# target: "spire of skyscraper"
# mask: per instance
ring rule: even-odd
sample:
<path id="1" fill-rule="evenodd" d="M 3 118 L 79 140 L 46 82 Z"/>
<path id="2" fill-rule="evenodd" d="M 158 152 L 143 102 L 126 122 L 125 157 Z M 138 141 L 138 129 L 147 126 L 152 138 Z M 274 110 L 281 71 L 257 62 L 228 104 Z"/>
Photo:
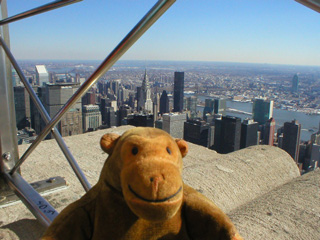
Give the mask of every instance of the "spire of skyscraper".
<path id="1" fill-rule="evenodd" d="M 149 80 L 149 77 L 148 77 L 146 69 L 145 68 L 145 72 L 142 84 L 142 87 L 143 91 L 148 91 L 146 90 L 150 88 Z"/>
<path id="2" fill-rule="evenodd" d="M 143 79 L 141 89 L 139 93 L 138 94 L 138 110 L 143 110 L 147 112 L 153 112 L 153 104 L 151 98 L 151 92 L 150 87 L 149 80 L 146 69 L 145 72 L 144 77 Z"/>

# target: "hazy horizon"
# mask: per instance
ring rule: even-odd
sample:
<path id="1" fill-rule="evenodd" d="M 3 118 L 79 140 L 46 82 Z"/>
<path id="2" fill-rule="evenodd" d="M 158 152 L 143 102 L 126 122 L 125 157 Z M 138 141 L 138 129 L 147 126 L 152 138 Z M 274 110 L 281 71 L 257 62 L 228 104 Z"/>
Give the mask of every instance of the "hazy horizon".
<path id="1" fill-rule="evenodd" d="M 264 65 L 269 66 L 267 65 L 273 66 L 271 65 L 278 66 L 290 66 L 305 67 L 309 67 L 320 68 L 320 65 L 310 65 L 288 64 L 266 63 L 243 62 L 219 61 L 204 61 L 198 60 L 200 61 L 186 60 L 144 60 L 124 59 L 119 59 L 114 65 L 118 63 L 125 62 L 139 62 L 145 65 L 148 65 L 148 63 L 158 63 L 156 62 L 163 63 L 200 63 L 207 64 L 205 63 L 211 64 L 209 63 L 230 64 L 238 64 L 259 65 Z M 57 62 L 64 63 L 62 62 L 75 63 L 88 63 L 92 62 L 93 63 L 98 64 L 102 63 L 103 60 L 85 59 L 78 59 L 80 60 L 74 59 L 17 59 L 18 62 L 42 62 L 44 63 Z"/>
<path id="2" fill-rule="evenodd" d="M 217 62 L 298 65 L 307 66 L 320 66 L 320 50 L 319 46 L 320 38 L 320 14 L 292 0 L 249 0 L 245 1 L 231 0 L 227 1 L 211 0 L 178 0 L 173 5 L 123 56 L 121 60 L 188 61 Z M 70 59 L 102 61 L 115 47 L 156 2 L 155 0 L 120 0 L 116 1 L 104 0 L 87 0 L 9 24 L 12 51 L 17 59 L 25 60 L 53 59 L 62 60 Z M 8 1 L 8 14 L 11 16 L 51 1 L 30 1 L 23 0 L 19 1 Z"/>

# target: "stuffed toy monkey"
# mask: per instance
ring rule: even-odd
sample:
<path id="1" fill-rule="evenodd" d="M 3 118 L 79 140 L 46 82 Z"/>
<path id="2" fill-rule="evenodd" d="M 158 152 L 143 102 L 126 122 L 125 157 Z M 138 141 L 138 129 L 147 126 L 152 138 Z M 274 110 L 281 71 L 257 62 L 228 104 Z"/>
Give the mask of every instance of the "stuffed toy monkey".
<path id="1" fill-rule="evenodd" d="M 102 136 L 100 143 L 102 149 L 109 155 L 103 167 L 98 183 L 80 199 L 66 207 L 52 223 L 46 231 L 42 239 L 47 240 L 67 240 L 71 239 L 78 240 L 157 240 L 242 240 L 229 218 L 211 201 L 195 190 L 183 183 L 182 176 L 182 158 L 188 153 L 188 147 L 186 141 L 179 139 L 174 139 L 167 133 L 158 129 L 137 127 L 129 130 L 121 136 L 111 133 Z"/>

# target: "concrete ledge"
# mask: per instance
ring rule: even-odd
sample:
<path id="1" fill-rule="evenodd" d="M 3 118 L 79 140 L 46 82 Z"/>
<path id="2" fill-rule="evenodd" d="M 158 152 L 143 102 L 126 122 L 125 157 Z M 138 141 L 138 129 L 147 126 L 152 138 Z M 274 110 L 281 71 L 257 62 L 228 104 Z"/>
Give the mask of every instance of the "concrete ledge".
<path id="1" fill-rule="evenodd" d="M 245 239 L 296 239 L 313 240 L 320 239 L 320 171 L 316 170 L 293 180 L 290 182 L 273 190 L 266 194 L 230 212 L 229 215 Z"/>
<path id="2" fill-rule="evenodd" d="M 297 167 L 292 158 L 284 151 L 279 148 L 263 145 L 251 147 L 228 154 L 219 154 L 213 151 L 200 146 L 189 143 L 190 149 L 189 153 L 184 161 L 184 170 L 183 174 L 185 182 L 196 189 L 201 192 L 212 200 L 222 209 L 226 212 L 246 203 L 259 196 L 268 192 L 276 187 L 288 182 L 300 175 Z"/>
<path id="3" fill-rule="evenodd" d="M 246 215 L 245 206 L 253 200 L 258 198 L 278 187 L 291 181 L 299 176 L 299 172 L 294 162 L 290 156 L 279 148 L 267 146 L 256 146 L 229 154 L 223 155 L 197 145 L 189 144 L 189 153 L 184 159 L 184 170 L 183 175 L 185 182 L 204 194 L 211 199 L 234 219 L 241 233 L 249 239 L 259 239 L 258 235 L 251 235 L 246 233 L 254 226 L 241 225 L 242 219 L 233 211 L 242 211 Z M 49 140 L 41 143 L 22 166 L 22 175 L 29 182 L 37 181 L 60 175 L 66 179 L 69 188 L 46 196 L 45 198 L 59 211 L 69 204 L 82 196 L 84 191 L 54 140 Z M 100 148 L 99 143 L 100 137 L 107 132 L 114 132 L 120 134 L 132 127 L 127 125 L 122 127 L 109 129 L 64 138 L 67 145 L 87 177 L 91 184 L 95 184 L 99 177 L 101 168 L 107 156 Z M 38 239 L 44 230 L 22 203 L 16 205 L 0 209 L 0 238 L 7 239 Z M 20 155 L 29 147 L 23 144 L 19 149 Z M 253 227 L 265 231 L 265 227 L 257 224 Z M 252 232 L 260 234 L 259 230 Z M 277 237 L 276 239 L 287 239 Z M 306 202 L 310 198 L 306 197 Z M 300 239 L 294 237 L 290 239 Z"/>

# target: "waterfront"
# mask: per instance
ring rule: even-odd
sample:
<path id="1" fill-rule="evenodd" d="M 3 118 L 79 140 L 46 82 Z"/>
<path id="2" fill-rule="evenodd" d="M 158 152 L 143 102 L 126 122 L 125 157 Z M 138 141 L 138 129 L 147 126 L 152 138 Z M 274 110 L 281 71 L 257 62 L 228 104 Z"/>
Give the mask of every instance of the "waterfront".
<path id="1" fill-rule="evenodd" d="M 291 121 L 295 119 L 301 124 L 301 140 L 306 141 L 310 140 L 311 135 L 319 130 L 320 115 L 308 115 L 304 113 L 295 111 L 291 111 L 280 109 L 274 109 L 273 116 L 276 122 L 276 129 L 277 129 L 284 125 L 285 122 Z M 252 112 L 252 102 L 237 102 L 229 100 L 227 102 L 227 107 L 230 108 L 235 109 L 246 112 Z M 252 118 L 251 115 L 233 112 L 227 111 L 227 115 L 229 115 L 241 118 L 242 120 L 246 118 Z M 210 97 L 198 96 L 199 100 L 204 102 L 204 100 Z M 198 107 L 198 110 L 202 112 L 204 107 Z"/>

